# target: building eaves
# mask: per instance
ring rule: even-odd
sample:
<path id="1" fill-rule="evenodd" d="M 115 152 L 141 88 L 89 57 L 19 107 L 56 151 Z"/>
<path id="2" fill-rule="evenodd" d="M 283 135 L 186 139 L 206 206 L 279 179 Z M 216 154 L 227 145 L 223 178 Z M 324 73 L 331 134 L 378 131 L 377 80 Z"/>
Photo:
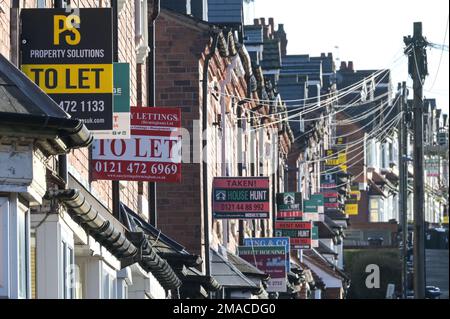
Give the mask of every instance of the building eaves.
<path id="1" fill-rule="evenodd" d="M 210 249 L 211 263 L 211 274 L 219 283 L 223 288 L 232 289 L 236 289 L 240 290 L 249 291 L 259 294 L 261 288 L 248 278 L 240 271 L 239 271 L 235 265 L 217 251 Z"/>
<path id="2" fill-rule="evenodd" d="M 151 272 L 163 287 L 168 290 L 178 289 L 182 283 L 174 271 L 165 260 L 161 258 L 149 243 L 142 232 L 124 232 L 123 228 L 119 228 L 109 221 L 112 217 L 107 218 L 101 214 L 96 209 L 78 189 L 68 189 L 66 190 L 47 191 L 46 195 L 46 199 L 56 199 L 63 203 L 68 209 L 72 217 L 77 223 L 86 228 L 91 235 L 114 256 L 121 261 L 123 267 L 133 264 L 137 262 L 145 271 Z"/>
<path id="3" fill-rule="evenodd" d="M 65 112 L 46 94 L 33 82 L 24 74 L 8 61 L 4 56 L 0 54 L 0 135 L 11 137 L 30 137 L 35 138 L 37 143 L 47 155 L 53 155 L 66 153 L 73 148 L 87 147 L 92 143 L 93 137 L 84 124 L 79 120 L 73 119 Z"/>
<path id="4" fill-rule="evenodd" d="M 316 249 L 320 254 L 325 255 L 329 255 L 338 256 L 338 254 L 336 252 L 329 248 L 329 247 L 319 240 L 319 247 L 316 248 Z"/>
<path id="5" fill-rule="evenodd" d="M 217 28 L 216 24 L 210 23 L 190 15 L 180 13 L 176 11 L 169 9 L 165 8 L 161 8 L 161 12 L 160 13 L 161 17 L 167 18 L 167 19 L 180 24 L 192 30 L 203 32 L 209 32 Z"/>

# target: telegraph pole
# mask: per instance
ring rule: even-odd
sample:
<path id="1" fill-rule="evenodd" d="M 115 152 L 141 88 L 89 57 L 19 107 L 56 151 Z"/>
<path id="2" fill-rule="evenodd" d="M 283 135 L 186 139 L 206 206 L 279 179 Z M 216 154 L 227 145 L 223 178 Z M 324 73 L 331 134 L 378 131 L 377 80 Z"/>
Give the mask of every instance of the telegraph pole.
<path id="1" fill-rule="evenodd" d="M 402 244 L 403 242 L 402 251 L 402 287 L 403 299 L 407 299 L 407 267 L 408 245 L 408 221 L 407 192 L 408 185 L 407 180 L 408 161 L 407 142 L 408 131 L 406 111 L 407 113 L 407 97 L 408 95 L 406 86 L 406 82 L 402 82 L 402 84 L 399 83 L 399 90 L 401 87 L 401 96 L 399 106 L 399 111 L 402 114 L 398 129 L 399 133 L 399 156 L 398 160 L 399 164 L 399 207 L 402 230 Z"/>
<path id="2" fill-rule="evenodd" d="M 404 37 L 404 43 L 407 45 L 406 52 L 408 56 L 408 71 L 413 80 L 413 88 L 414 92 L 413 105 L 414 154 L 414 253 L 414 290 L 416 299 L 425 299 L 425 240 L 424 217 L 424 187 L 423 146 L 423 83 L 427 74 L 427 58 L 425 49 L 427 45 L 426 39 L 422 35 L 422 22 L 415 22 L 413 36 Z"/>

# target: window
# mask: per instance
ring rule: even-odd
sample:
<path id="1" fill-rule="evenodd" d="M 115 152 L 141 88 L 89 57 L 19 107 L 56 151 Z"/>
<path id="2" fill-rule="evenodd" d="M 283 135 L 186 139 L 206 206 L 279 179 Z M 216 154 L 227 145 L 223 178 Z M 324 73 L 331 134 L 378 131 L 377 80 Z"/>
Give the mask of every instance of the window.
<path id="1" fill-rule="evenodd" d="M 37 8 L 46 8 L 46 0 L 37 0 Z"/>
<path id="2" fill-rule="evenodd" d="M 37 281 L 36 274 L 36 234 L 35 230 L 31 232 L 30 237 L 30 270 L 31 290 L 31 297 L 32 299 L 36 299 L 36 279 Z"/>
<path id="3" fill-rule="evenodd" d="M 23 206 L 19 204 L 18 214 L 17 218 L 18 240 L 18 276 L 19 280 L 18 287 L 18 294 L 19 298 L 27 298 L 28 274 L 28 262 L 27 245 L 28 247 L 27 238 L 27 231 L 28 227 L 27 218 L 27 210 Z"/>
<path id="4" fill-rule="evenodd" d="M 62 273 L 62 290 L 64 299 L 73 299 L 75 296 L 75 291 L 76 283 L 74 263 L 74 252 L 72 248 L 64 241 L 62 241 L 61 249 Z"/>
<path id="5" fill-rule="evenodd" d="M 369 204 L 370 218 L 370 222 L 377 222 L 382 221 L 383 217 L 384 207 L 384 202 L 381 196 L 371 196 L 370 199 Z"/>
<path id="6" fill-rule="evenodd" d="M 102 298 L 105 299 L 114 299 L 116 298 L 117 286 L 117 280 L 115 276 L 113 275 L 113 271 L 108 267 L 104 264 L 103 265 L 103 274 L 102 281 L 103 279 L 102 287 L 103 289 L 102 294 Z"/>

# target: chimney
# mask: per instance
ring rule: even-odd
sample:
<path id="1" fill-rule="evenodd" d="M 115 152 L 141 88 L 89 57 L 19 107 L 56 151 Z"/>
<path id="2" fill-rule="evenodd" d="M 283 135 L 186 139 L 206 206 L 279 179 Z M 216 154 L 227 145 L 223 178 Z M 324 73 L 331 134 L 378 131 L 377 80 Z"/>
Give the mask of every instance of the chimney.
<path id="1" fill-rule="evenodd" d="M 345 61 L 341 61 L 340 70 L 341 71 L 347 71 L 347 66 Z"/>
<path id="2" fill-rule="evenodd" d="M 260 18 L 260 21 L 261 25 L 265 26 L 265 18 Z"/>
<path id="3" fill-rule="evenodd" d="M 348 63 L 347 70 L 351 72 L 355 72 L 354 71 L 353 61 L 348 61 Z"/>
<path id="4" fill-rule="evenodd" d="M 327 57 L 330 58 L 332 58 L 332 53 L 330 52 L 329 51 Z"/>
<path id="5" fill-rule="evenodd" d="M 448 115 L 444 113 L 443 116 L 443 127 L 446 127 L 447 125 L 447 123 Z"/>
<path id="6" fill-rule="evenodd" d="M 321 53 L 321 58 L 325 58 L 326 57 L 325 53 Z"/>
<path id="7" fill-rule="evenodd" d="M 168 0 L 164 1 L 161 1 L 161 7 L 169 9 L 185 15 L 191 15 L 191 0 L 181 0 L 183 1 L 177 0 Z"/>
<path id="8" fill-rule="evenodd" d="M 274 18 L 272 17 L 270 18 L 269 19 L 269 24 L 271 27 L 271 32 L 273 33 L 275 31 L 274 24 Z"/>
<path id="9" fill-rule="evenodd" d="M 284 30 L 284 24 L 278 24 L 278 29 L 275 33 L 274 31 L 274 37 L 279 40 L 280 44 L 280 49 L 282 57 L 287 55 L 287 44 L 288 42 L 286 34 Z"/>
<path id="10" fill-rule="evenodd" d="M 254 21 L 254 25 L 259 25 L 260 23 L 258 22 L 260 22 L 258 18 L 255 18 Z"/>

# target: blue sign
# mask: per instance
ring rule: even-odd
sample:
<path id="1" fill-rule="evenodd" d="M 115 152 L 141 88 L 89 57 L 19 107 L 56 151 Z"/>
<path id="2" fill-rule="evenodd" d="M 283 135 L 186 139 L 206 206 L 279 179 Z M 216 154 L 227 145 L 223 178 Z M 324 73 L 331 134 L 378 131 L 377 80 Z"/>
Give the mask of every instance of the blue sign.
<path id="1" fill-rule="evenodd" d="M 286 250 L 287 254 L 286 255 L 286 268 L 288 273 L 290 270 L 290 242 L 289 237 L 272 237 L 270 238 L 244 238 L 244 246 L 284 246 Z"/>

